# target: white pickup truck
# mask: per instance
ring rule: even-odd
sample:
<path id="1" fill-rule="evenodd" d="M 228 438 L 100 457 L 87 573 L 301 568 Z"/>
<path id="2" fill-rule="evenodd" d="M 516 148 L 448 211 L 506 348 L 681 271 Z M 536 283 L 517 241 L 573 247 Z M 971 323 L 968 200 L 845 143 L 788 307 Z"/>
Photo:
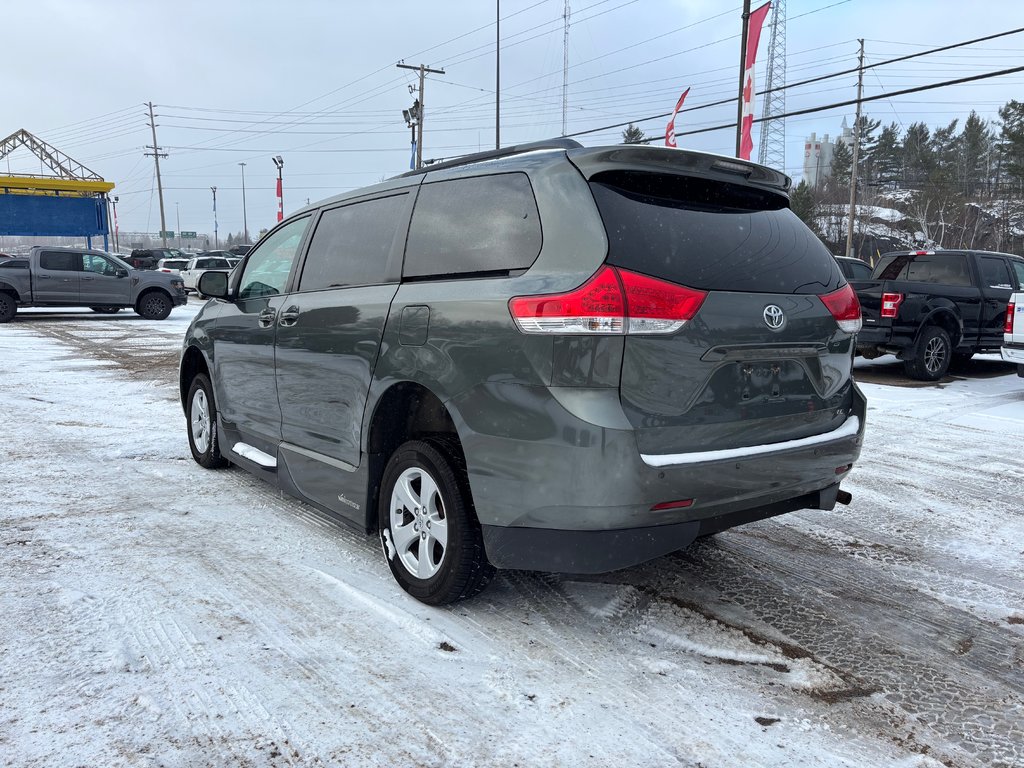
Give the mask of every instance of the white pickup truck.
<path id="1" fill-rule="evenodd" d="M 1024 292 L 1019 292 L 1011 295 L 1007 309 L 1004 330 L 1003 344 L 1001 348 L 1001 355 L 1004 361 L 1017 364 L 1017 372 L 1019 376 L 1024 377 Z"/>
<path id="2" fill-rule="evenodd" d="M 179 275 L 184 282 L 186 292 L 198 292 L 197 287 L 200 276 L 207 271 L 219 271 L 230 272 L 232 268 L 231 264 L 226 258 L 209 256 L 198 256 L 190 259 L 184 269 L 180 270 Z"/>

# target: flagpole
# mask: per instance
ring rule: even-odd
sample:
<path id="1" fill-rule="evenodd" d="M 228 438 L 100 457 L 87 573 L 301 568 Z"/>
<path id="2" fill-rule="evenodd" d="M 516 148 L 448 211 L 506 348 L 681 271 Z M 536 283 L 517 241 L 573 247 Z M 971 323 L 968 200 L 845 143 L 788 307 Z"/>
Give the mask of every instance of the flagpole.
<path id="1" fill-rule="evenodd" d="M 739 67 L 739 81 L 736 128 L 735 155 L 738 159 L 741 155 L 741 141 L 744 95 L 746 60 L 746 53 L 751 0 L 744 0 L 742 19 L 742 28 Z"/>

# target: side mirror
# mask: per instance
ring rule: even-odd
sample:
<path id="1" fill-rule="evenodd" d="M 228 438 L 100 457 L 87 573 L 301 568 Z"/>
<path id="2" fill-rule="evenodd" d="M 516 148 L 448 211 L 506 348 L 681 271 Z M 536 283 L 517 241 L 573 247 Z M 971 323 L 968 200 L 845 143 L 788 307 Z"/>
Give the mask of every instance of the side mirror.
<path id="1" fill-rule="evenodd" d="M 129 276 L 128 270 L 121 268 L 117 268 L 114 275 L 118 278 L 125 278 Z"/>
<path id="2" fill-rule="evenodd" d="M 198 282 L 197 289 L 199 294 L 215 298 L 226 298 L 228 295 L 228 273 L 224 272 L 212 272 L 208 271 L 203 273 L 200 277 Z"/>

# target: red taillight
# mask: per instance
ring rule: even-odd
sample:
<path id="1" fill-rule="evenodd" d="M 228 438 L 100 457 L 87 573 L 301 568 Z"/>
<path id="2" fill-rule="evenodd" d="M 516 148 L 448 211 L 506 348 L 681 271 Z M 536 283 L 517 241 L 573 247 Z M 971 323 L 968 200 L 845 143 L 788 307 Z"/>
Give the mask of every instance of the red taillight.
<path id="1" fill-rule="evenodd" d="M 662 511 L 674 509 L 689 508 L 693 503 L 693 499 L 685 499 L 659 503 L 654 505 L 649 509 L 652 511 Z"/>
<path id="2" fill-rule="evenodd" d="M 881 313 L 880 311 L 881 318 L 896 318 L 899 307 L 904 297 L 902 293 L 882 293 Z"/>
<path id="3" fill-rule="evenodd" d="M 707 293 L 606 265 L 578 289 L 564 294 L 516 297 L 509 301 L 510 312 L 519 329 L 527 333 L 595 334 L 665 334 L 677 331 L 697 313 Z"/>
<path id="4" fill-rule="evenodd" d="M 849 333 L 857 333 L 862 327 L 861 311 L 859 301 L 852 287 L 848 283 L 841 288 L 833 292 L 819 297 L 835 319 L 840 329 Z"/>
<path id="5" fill-rule="evenodd" d="M 1014 317 L 1015 309 L 1015 303 L 1011 302 L 1008 305 L 1004 325 L 1004 334 L 1013 334 Z"/>

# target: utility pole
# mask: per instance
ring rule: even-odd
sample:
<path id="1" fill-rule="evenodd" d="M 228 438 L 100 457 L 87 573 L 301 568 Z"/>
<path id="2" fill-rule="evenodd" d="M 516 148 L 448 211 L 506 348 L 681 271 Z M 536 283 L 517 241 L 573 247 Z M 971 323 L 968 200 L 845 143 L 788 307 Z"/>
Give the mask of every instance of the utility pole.
<path id="1" fill-rule="evenodd" d="M 571 12 L 570 4 L 569 0 L 565 0 L 564 4 L 563 19 L 563 74 L 562 97 L 562 136 L 567 135 L 568 83 L 569 53 L 569 32 Z"/>
<path id="2" fill-rule="evenodd" d="M 217 186 L 211 186 L 211 190 L 213 198 L 213 211 L 214 221 L 215 243 L 215 249 L 219 249 L 218 225 L 217 220 L 216 194 L 217 190 Z"/>
<path id="3" fill-rule="evenodd" d="M 846 257 L 853 257 L 853 247 L 852 242 L 855 211 L 859 155 L 861 107 L 863 81 L 864 39 L 859 39 L 860 48 L 858 70 L 858 83 L 855 124 L 853 131 L 853 140 L 854 144 L 851 171 L 851 183 L 846 250 Z"/>
<path id="4" fill-rule="evenodd" d="M 246 166 L 246 162 L 238 162 L 241 169 L 242 196 L 243 200 L 243 235 L 245 243 L 249 243 L 249 238 L 247 226 L 246 195 L 245 194 L 244 167 Z"/>
<path id="5" fill-rule="evenodd" d="M 496 93 L 495 146 L 496 151 L 500 149 L 500 38 L 500 0 L 496 0 Z"/>
<path id="6" fill-rule="evenodd" d="M 160 157 L 168 157 L 166 153 L 161 153 L 157 143 L 153 108 L 153 104 L 150 102 L 145 104 L 148 106 L 150 123 L 153 140 L 153 145 L 149 148 L 154 151 L 151 153 L 144 153 L 144 156 L 153 156 L 155 161 L 156 178 L 157 183 L 161 222 L 161 235 L 163 246 L 167 248 L 165 213 L 159 162 Z"/>
<path id="7" fill-rule="evenodd" d="M 179 204 L 176 200 L 175 204 L 176 208 L 177 238 L 178 240 L 178 249 L 180 250 L 182 246 L 182 239 L 180 227 L 180 213 Z"/>
<path id="8" fill-rule="evenodd" d="M 406 69 L 415 70 L 419 70 L 419 88 L 418 95 L 419 115 L 417 123 L 416 163 L 415 165 L 416 169 L 420 169 L 422 165 L 423 128 L 425 116 L 424 85 L 426 73 L 439 74 L 445 74 L 444 70 L 434 69 L 429 68 L 422 64 L 415 66 L 399 63 L 396 67 Z"/>
<path id="9" fill-rule="evenodd" d="M 738 159 L 741 154 L 741 144 L 744 98 L 745 75 L 746 65 L 746 52 L 748 36 L 748 30 L 751 0 L 744 0 L 742 18 L 742 28 L 739 67 L 739 80 L 735 148 L 735 155 Z"/>

